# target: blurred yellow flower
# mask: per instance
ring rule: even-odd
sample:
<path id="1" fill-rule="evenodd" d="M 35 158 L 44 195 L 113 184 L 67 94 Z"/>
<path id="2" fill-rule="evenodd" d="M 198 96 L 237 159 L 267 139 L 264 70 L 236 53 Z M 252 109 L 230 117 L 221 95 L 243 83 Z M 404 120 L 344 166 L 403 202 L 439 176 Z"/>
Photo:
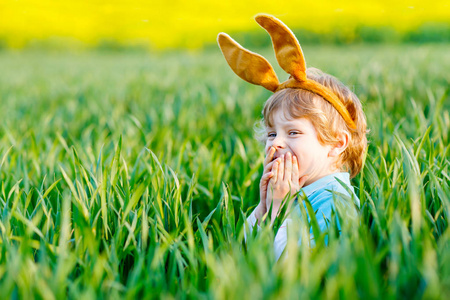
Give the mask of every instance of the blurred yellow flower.
<path id="1" fill-rule="evenodd" d="M 262 12 L 273 14 L 281 19 L 291 28 L 300 28 L 319 33 L 326 33 L 337 29 L 351 32 L 358 25 L 377 26 L 389 26 L 400 32 L 412 31 L 427 22 L 437 22 L 450 23 L 450 7 L 447 1 L 430 1 L 426 3 L 422 1 L 327 1 L 243 0 L 212 1 L 200 0 L 145 1 L 141 0 L 117 1 L 82 0 L 76 1 L 62 0 L 58 1 L 42 0 L 38 1 L 28 0 L 0 0 L 0 39 L 10 47 L 20 48 L 35 41 L 56 39 L 63 42 L 95 45 L 104 40 L 116 41 L 127 45 L 142 44 L 157 48 L 174 48 L 179 47 L 196 48 L 208 43 L 213 43 L 218 32 L 252 31 L 258 28 L 252 17 L 256 14 Z"/>

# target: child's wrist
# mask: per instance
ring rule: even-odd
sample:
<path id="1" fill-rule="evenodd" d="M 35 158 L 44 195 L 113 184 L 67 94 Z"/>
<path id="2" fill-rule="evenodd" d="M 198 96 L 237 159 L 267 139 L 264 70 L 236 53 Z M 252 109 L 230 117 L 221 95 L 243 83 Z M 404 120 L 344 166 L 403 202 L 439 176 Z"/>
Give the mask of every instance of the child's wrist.
<path id="1" fill-rule="evenodd" d="M 260 203 L 259 203 L 255 210 L 255 215 L 256 219 L 261 220 L 264 215 L 266 212 L 266 210 L 265 210 L 263 205 Z"/>
<path id="2" fill-rule="evenodd" d="M 271 217 L 272 223 L 277 216 L 278 214 L 278 212 L 280 208 L 281 203 L 277 203 L 274 201 L 272 205 L 272 210 Z"/>

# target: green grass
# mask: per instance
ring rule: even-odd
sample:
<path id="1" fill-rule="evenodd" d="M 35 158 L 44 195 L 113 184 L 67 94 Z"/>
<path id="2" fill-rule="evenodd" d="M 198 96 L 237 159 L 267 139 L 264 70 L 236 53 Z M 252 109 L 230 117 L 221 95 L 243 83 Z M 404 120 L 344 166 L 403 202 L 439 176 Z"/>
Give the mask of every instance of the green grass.
<path id="1" fill-rule="evenodd" d="M 339 206 L 327 232 L 329 245 L 311 249 L 304 244 L 297 248 L 295 239 L 288 242 L 289 258 L 276 263 L 273 257 L 273 230 L 267 226 L 244 243 L 244 219 L 258 202 L 258 186 L 262 168 L 263 148 L 253 136 L 253 129 L 269 92 L 241 81 L 229 69 L 218 50 L 201 54 L 87 53 L 0 52 L 0 188 L 0 289 L 3 298 L 81 299 L 90 298 L 198 298 L 202 299 L 265 298 L 443 298 L 450 293 L 450 183 L 449 160 L 450 154 L 449 45 L 395 46 L 304 47 L 308 63 L 338 77 L 358 94 L 364 105 L 370 130 L 368 152 L 364 170 L 353 181 L 361 201 L 360 217 L 351 221 Z M 306 241 L 309 224 L 299 224 L 298 228 Z M 343 229 L 340 235 L 336 232 L 336 218 L 340 218 Z M 288 77 L 278 70 L 279 78 Z"/>

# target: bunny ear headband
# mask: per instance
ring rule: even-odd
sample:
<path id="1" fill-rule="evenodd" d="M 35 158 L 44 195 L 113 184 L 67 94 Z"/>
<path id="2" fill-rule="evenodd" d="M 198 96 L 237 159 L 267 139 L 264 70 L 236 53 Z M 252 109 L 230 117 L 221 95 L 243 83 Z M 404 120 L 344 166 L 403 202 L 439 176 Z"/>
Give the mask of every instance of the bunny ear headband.
<path id="1" fill-rule="evenodd" d="M 306 73 L 306 64 L 300 44 L 292 32 L 286 25 L 276 18 L 272 16 L 264 14 L 258 14 L 255 18 L 256 22 L 268 32 L 271 37 L 277 60 L 282 69 L 291 75 L 288 80 L 280 84 L 273 68 L 265 58 L 244 48 L 235 41 L 228 35 L 224 33 L 218 34 L 218 42 L 221 50 L 232 70 L 240 77 L 246 81 L 253 84 L 260 85 L 269 90 L 275 92 L 287 88 L 293 88 L 307 90 L 320 96 L 330 103 L 340 114 L 352 130 L 356 128 L 355 124 L 346 108 L 340 100 L 330 89 L 315 81 L 307 78 Z"/>

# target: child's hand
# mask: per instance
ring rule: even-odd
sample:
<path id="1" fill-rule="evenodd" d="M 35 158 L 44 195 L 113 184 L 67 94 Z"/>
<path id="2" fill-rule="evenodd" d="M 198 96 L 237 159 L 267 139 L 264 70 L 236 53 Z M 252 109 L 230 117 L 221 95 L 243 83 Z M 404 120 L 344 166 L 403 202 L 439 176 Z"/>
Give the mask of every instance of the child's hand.
<path id="1" fill-rule="evenodd" d="M 260 202 L 256 209 L 257 209 L 256 213 L 256 217 L 259 221 L 267 211 L 267 207 L 266 205 L 267 201 L 267 197 L 268 185 L 269 181 L 273 176 L 272 168 L 274 163 L 273 158 L 276 149 L 273 147 L 271 147 L 264 161 L 264 169 L 263 174 L 261 178 L 260 185 Z"/>
<path id="2" fill-rule="evenodd" d="M 305 175 L 299 178 L 299 167 L 297 157 L 288 152 L 275 160 L 271 171 L 272 175 L 269 181 L 266 199 L 266 209 L 269 209 L 271 202 L 272 204 L 272 210 L 271 221 L 273 222 L 277 216 L 279 210 L 283 200 L 287 194 L 293 195 L 298 192 L 307 180 L 307 176 Z"/>

